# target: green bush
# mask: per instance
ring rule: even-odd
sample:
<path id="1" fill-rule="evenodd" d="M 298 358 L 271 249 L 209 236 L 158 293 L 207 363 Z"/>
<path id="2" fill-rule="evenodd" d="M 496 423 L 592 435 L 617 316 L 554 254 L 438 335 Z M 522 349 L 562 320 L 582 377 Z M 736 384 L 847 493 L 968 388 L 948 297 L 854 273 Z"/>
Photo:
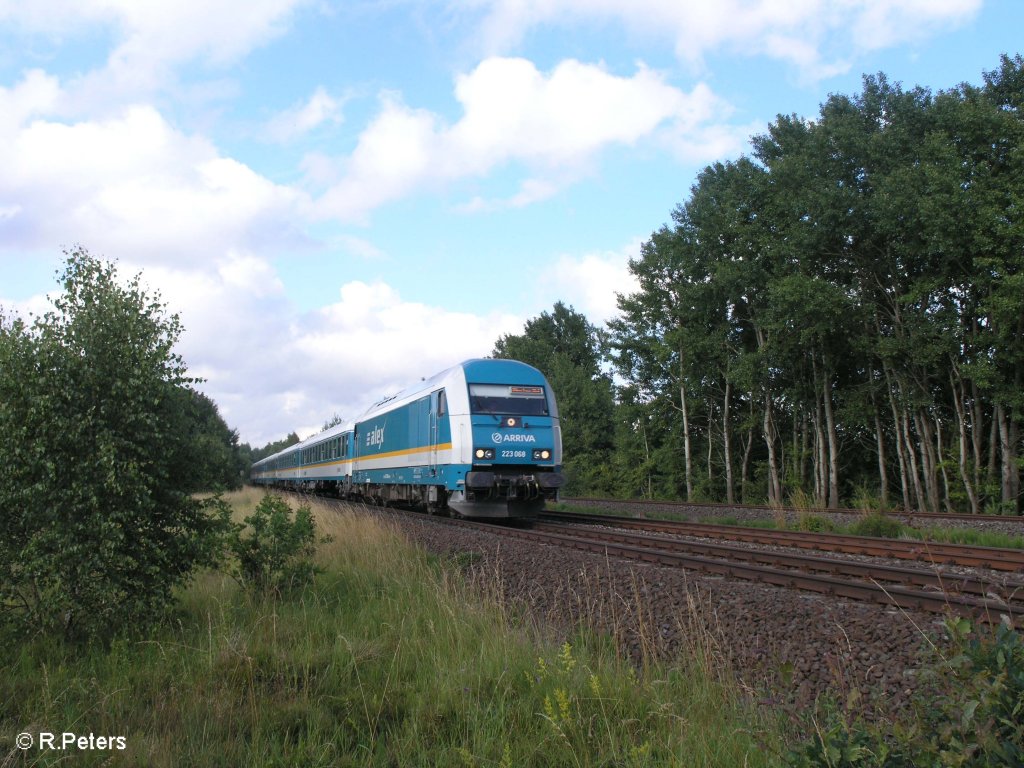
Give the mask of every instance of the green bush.
<path id="1" fill-rule="evenodd" d="M 966 618 L 948 620 L 947 625 L 953 644 L 953 654 L 938 661 L 926 676 L 930 683 L 926 693 L 919 694 L 914 701 L 914 720 L 885 728 L 846 717 L 833 706 L 816 720 L 813 737 L 789 750 L 786 764 L 803 768 L 938 766 L 957 768 L 1007 768 L 1024 765 L 1024 646 L 1019 633 L 1003 623 L 993 632 L 982 635 L 974 632 Z"/>
<path id="2" fill-rule="evenodd" d="M 863 517 L 851 525 L 850 532 L 855 535 L 889 538 L 898 538 L 903 530 L 903 526 L 900 522 L 879 513 L 872 513 Z"/>
<path id="3" fill-rule="evenodd" d="M 165 616 L 173 601 L 173 589 L 187 581 L 198 566 L 214 564 L 222 551 L 230 513 L 218 498 L 197 500 L 187 472 L 196 455 L 189 437 L 190 415 L 182 409 L 192 383 L 182 359 L 172 351 L 182 328 L 176 315 L 166 316 L 164 305 L 141 288 L 138 275 L 125 284 L 112 265 L 99 261 L 80 248 L 70 252 L 62 279 L 64 292 L 53 301 L 54 309 L 29 323 L 0 315 L 0 535 L 0 621 L 20 632 L 60 633 L 71 639 L 107 639 L 121 631 L 140 631 Z"/>
<path id="4" fill-rule="evenodd" d="M 318 569 L 310 559 L 315 552 L 317 541 L 317 531 L 310 507 L 306 505 L 301 506 L 293 513 L 287 502 L 281 498 L 268 493 L 262 499 L 253 513 L 245 518 L 245 525 L 237 528 L 231 539 L 231 547 L 238 560 L 235 575 L 245 587 L 254 591 L 279 593 L 306 585 L 312 580 Z"/>
<path id="5" fill-rule="evenodd" d="M 831 521 L 820 515 L 801 512 L 799 515 L 795 526 L 797 530 L 808 532 L 829 532 L 835 529 Z"/>

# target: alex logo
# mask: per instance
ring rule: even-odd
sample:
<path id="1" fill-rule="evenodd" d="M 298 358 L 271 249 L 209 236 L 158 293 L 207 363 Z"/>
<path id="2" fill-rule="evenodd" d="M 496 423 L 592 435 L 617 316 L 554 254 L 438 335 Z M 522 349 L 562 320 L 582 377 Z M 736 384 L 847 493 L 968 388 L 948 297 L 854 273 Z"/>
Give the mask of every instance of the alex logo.
<path id="1" fill-rule="evenodd" d="M 381 446 L 384 441 L 384 427 L 375 427 L 368 432 L 366 436 L 366 446 Z"/>
<path id="2" fill-rule="evenodd" d="M 536 443 L 536 437 L 531 434 L 519 434 L 494 432 L 491 437 L 493 442 L 498 444 L 509 443 Z"/>

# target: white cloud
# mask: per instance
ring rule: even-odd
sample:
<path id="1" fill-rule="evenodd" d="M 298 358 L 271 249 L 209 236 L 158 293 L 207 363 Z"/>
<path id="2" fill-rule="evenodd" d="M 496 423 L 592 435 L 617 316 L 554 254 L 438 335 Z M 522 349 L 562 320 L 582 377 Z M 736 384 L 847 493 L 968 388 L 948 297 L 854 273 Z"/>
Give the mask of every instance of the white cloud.
<path id="1" fill-rule="evenodd" d="M 407 108 L 392 94 L 383 94 L 381 112 L 361 134 L 356 148 L 348 160 L 344 178 L 326 192 L 317 203 L 322 215 L 351 220 L 363 220 L 367 213 L 382 204 L 405 195 L 417 184 L 426 179 L 441 154 L 437 145 L 439 135 L 435 116 L 426 111 Z"/>
<path id="2" fill-rule="evenodd" d="M 509 198 L 500 200 L 487 200 L 480 196 L 476 196 L 466 203 L 456 206 L 456 210 L 461 213 L 476 213 L 521 208 L 549 199 L 559 192 L 564 184 L 551 180 L 529 178 L 523 181 L 518 191 Z"/>
<path id="3" fill-rule="evenodd" d="M 9 1 L 0 3 L 0 20 L 24 31 L 57 37 L 78 36 L 95 31 L 97 27 L 112 29 L 117 42 L 108 59 L 103 79 L 112 79 L 127 90 L 155 88 L 164 83 L 168 67 L 190 60 L 201 59 L 218 65 L 232 62 L 284 31 L 287 21 L 294 10 L 309 0 L 130 0 L 34 0 L 27 2 Z"/>
<path id="4" fill-rule="evenodd" d="M 638 239 L 615 251 L 601 251 L 579 255 L 563 254 L 545 271 L 538 288 L 540 294 L 550 296 L 550 303 L 560 300 L 585 315 L 590 322 L 596 325 L 604 324 L 618 314 L 616 294 L 631 294 L 639 288 L 636 279 L 629 271 L 629 260 L 640 257 L 642 240 Z"/>
<path id="5" fill-rule="evenodd" d="M 297 430 L 304 434 L 314 430 L 335 412 L 350 418 L 364 411 L 373 401 L 466 359 L 487 355 L 500 335 L 521 330 L 525 318 L 499 313 L 483 316 L 405 300 L 392 286 L 382 281 L 351 281 L 340 286 L 337 300 L 320 309 L 301 313 L 287 300 L 282 283 L 269 263 L 251 253 L 235 253 L 208 269 L 147 268 L 144 278 L 151 285 L 158 285 L 171 310 L 180 312 L 186 331 L 179 347 L 192 373 L 208 379 L 201 388 L 218 403 L 228 423 L 242 426 L 242 439 L 260 445 Z"/>
<path id="6" fill-rule="evenodd" d="M 327 123 L 337 125 L 344 121 L 341 110 L 344 100 L 334 98 L 321 86 L 316 89 L 309 99 L 280 113 L 270 120 L 267 126 L 267 134 L 270 139 L 277 142 L 288 142 L 304 135 Z"/>
<path id="7" fill-rule="evenodd" d="M 366 128 L 344 167 L 343 176 L 318 202 L 321 215 L 359 221 L 381 204 L 404 196 L 418 186 L 483 175 L 504 164 L 520 161 L 536 171 L 513 199 L 498 204 L 475 200 L 462 210 L 523 205 L 552 196 L 559 186 L 574 180 L 601 150 L 611 145 L 632 145 L 661 133 L 677 137 L 709 130 L 714 120 L 729 110 L 704 84 L 687 93 L 668 84 L 662 75 L 640 64 L 632 77 L 612 75 L 603 67 L 567 59 L 549 73 L 541 73 L 531 61 L 515 58 L 490 58 L 456 80 L 455 94 L 463 110 L 461 118 L 449 127 L 433 112 L 408 107 L 394 94 L 384 93 L 379 114 Z M 312 164 L 322 177 L 327 166 L 321 159 Z"/>
<path id="8" fill-rule="evenodd" d="M 0 87 L 0 132 L 5 135 L 11 133 L 31 118 L 52 112 L 57 106 L 62 97 L 62 91 L 58 79 L 39 69 L 31 69 L 25 73 L 22 80 L 11 88 Z"/>
<path id="9" fill-rule="evenodd" d="M 125 254 L 142 261 L 202 261 L 236 247 L 268 248 L 285 243 L 296 245 L 306 241 L 293 222 L 307 204 L 305 196 L 291 188 L 275 184 L 242 163 L 221 155 L 207 139 L 175 130 L 153 107 L 144 104 L 127 107 L 105 119 L 65 123 L 46 118 L 48 109 L 58 109 L 60 86 L 52 79 L 31 71 L 15 87 L 0 92 L 0 151 L 0 205 L 8 214 L 0 219 L 3 249 L 49 249 L 74 242 L 87 242 L 94 251 Z"/>
<path id="10" fill-rule="evenodd" d="M 919 40 L 941 28 L 961 24 L 978 12 L 983 0 L 718 0 L 714 2 L 681 2 L 677 0 L 635 0 L 629 4 L 611 0 L 456 0 L 453 4 L 471 12 L 485 11 L 478 38 L 487 54 L 507 52 L 517 46 L 532 29 L 542 26 L 574 26 L 583 21 L 613 24 L 635 35 L 671 41 L 679 58 L 699 69 L 708 53 L 725 49 L 746 54 L 764 55 L 792 63 L 805 79 L 818 79 L 848 69 L 851 55 Z"/>

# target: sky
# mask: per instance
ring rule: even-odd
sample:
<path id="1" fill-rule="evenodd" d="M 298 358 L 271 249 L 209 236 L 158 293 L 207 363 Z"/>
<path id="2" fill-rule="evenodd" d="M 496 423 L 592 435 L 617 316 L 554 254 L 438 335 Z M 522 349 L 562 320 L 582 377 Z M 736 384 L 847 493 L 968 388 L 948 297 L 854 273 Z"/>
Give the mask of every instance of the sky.
<path id="1" fill-rule="evenodd" d="M 616 315 L 616 295 L 634 289 L 627 262 L 687 198 L 699 172 L 711 163 L 738 159 L 780 113 L 813 118 L 830 93 L 857 94 L 864 74 L 884 72 L 891 81 L 938 90 L 976 82 L 1006 54 L 1021 53 L 1024 4 L 1016 0 L 454 0 L 30 0 L 0 0 L 0 308 L 26 316 L 47 310 L 68 249 L 79 245 L 158 292 L 185 327 L 177 349 L 241 440 L 257 447 L 295 430 L 305 438 L 334 414 L 353 419 L 375 400 L 468 358 L 487 356 L 501 335 L 521 332 L 525 322 L 563 300 L 599 326 Z"/>

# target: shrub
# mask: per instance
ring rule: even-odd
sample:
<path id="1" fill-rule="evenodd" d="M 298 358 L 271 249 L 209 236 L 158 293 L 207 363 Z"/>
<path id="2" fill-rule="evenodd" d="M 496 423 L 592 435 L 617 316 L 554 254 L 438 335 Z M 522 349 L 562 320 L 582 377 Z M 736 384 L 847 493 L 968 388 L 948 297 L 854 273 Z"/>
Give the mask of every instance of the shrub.
<path id="1" fill-rule="evenodd" d="M 800 511 L 795 526 L 797 530 L 808 532 L 828 532 L 834 530 L 833 522 L 820 515 Z"/>
<path id="2" fill-rule="evenodd" d="M 318 569 L 310 559 L 315 552 L 317 541 L 316 527 L 310 507 L 304 504 L 293 513 L 287 502 L 281 498 L 268 493 L 262 499 L 252 514 L 246 517 L 244 526 L 238 526 L 231 540 L 231 547 L 238 560 L 236 576 L 245 587 L 255 591 L 279 593 L 309 584 Z"/>
<path id="3" fill-rule="evenodd" d="M 1024 641 L 1008 624 L 1001 624 L 993 633 L 978 635 L 965 618 L 947 620 L 947 628 L 953 640 L 953 655 L 936 663 L 926 676 L 932 681 L 927 693 L 915 697 L 916 721 L 885 728 L 845 717 L 833 707 L 815 725 L 814 736 L 790 750 L 786 764 L 803 768 L 851 766 L 938 766 L 964 768 L 992 768 L 1024 765 Z"/>
<path id="4" fill-rule="evenodd" d="M 855 535 L 889 538 L 898 538 L 903 530 L 903 525 L 898 521 L 879 513 L 874 513 L 864 516 L 851 525 L 850 532 Z"/>
<path id="5" fill-rule="evenodd" d="M 194 455 L 188 436 L 189 417 L 181 408 L 191 380 L 180 357 L 172 351 L 181 331 L 180 320 L 141 287 L 138 276 L 124 284 L 113 265 L 99 261 L 80 248 L 68 254 L 62 293 L 54 302 L 54 309 L 30 323 L 0 316 L 0 525 L 0 618 L 23 632 L 61 632 L 70 639 L 106 638 L 125 630 L 139 631 L 163 617 L 173 602 L 173 589 L 188 580 L 197 567 L 214 563 L 223 549 L 222 535 L 229 529 L 229 511 L 218 498 L 196 500 L 183 472 Z"/>

